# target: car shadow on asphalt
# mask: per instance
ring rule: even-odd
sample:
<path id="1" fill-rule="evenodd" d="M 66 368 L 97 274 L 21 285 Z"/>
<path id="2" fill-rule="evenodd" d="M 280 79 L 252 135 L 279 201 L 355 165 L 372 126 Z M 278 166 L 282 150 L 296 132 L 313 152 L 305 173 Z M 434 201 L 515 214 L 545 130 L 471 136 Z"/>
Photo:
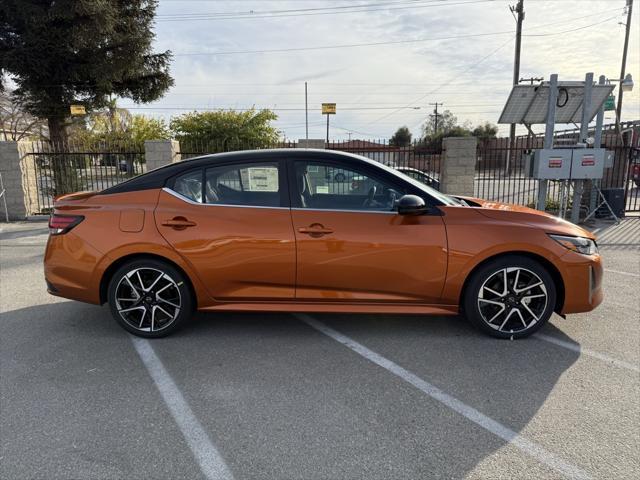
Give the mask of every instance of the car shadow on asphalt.
<path id="1" fill-rule="evenodd" d="M 505 442 L 454 413 L 416 389 L 289 314 L 263 313 L 198 313 L 190 323 L 170 337 L 151 341 L 152 345 L 186 395 L 203 424 L 220 443 L 221 449 L 239 478 L 252 475 L 245 470 L 247 458 L 256 458 L 266 476 L 355 478 L 360 473 L 367 478 L 409 478 L 424 477 L 461 478 L 474 473 L 479 464 L 505 446 Z M 397 364 L 514 431 L 521 432 L 542 407 L 561 376 L 578 358 L 580 354 L 533 338 L 518 341 L 496 340 L 479 333 L 459 317 L 426 317 L 418 316 L 313 314 L 315 318 Z M 22 362 L 26 368 L 38 368 L 38 362 L 57 362 L 57 368 L 64 370 L 66 362 L 95 364 L 96 352 L 106 348 L 135 356 L 129 337 L 111 318 L 108 306 L 98 307 L 70 301 L 31 307 L 4 313 L 3 329 L 11 343 L 3 348 L 2 360 L 7 370 Z M 572 340 L 550 323 L 542 331 L 563 340 Z M 311 439 L 308 435 L 319 427 L 322 434 Z M 522 456 L 511 461 L 527 466 Z M 58 394 L 74 395 L 63 387 Z M 232 446 L 242 442 L 241 454 Z M 269 447 L 265 447 L 263 436 L 269 437 Z M 228 392 L 245 392 L 240 398 Z"/>
<path id="2" fill-rule="evenodd" d="M 0 241 L 18 239 L 26 237 L 30 237 L 42 235 L 48 235 L 49 231 L 48 226 L 46 225 L 41 227 L 22 230 L 10 231 L 0 231 Z"/>

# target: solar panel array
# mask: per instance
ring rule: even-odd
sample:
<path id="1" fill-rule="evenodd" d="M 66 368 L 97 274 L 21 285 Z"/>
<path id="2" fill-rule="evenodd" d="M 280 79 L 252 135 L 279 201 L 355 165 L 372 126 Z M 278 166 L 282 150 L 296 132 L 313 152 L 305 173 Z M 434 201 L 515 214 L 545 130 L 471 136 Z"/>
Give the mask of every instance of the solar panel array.
<path id="1" fill-rule="evenodd" d="M 550 91 L 549 83 L 539 85 L 515 85 L 512 90 L 498 122 L 502 124 L 546 124 L 548 101 Z M 584 98 L 584 82 L 558 82 L 558 96 L 556 104 L 555 123 L 577 123 L 582 121 L 582 109 Z M 602 105 L 613 90 L 614 85 L 594 85 L 592 88 L 589 121 L 593 119 Z"/>

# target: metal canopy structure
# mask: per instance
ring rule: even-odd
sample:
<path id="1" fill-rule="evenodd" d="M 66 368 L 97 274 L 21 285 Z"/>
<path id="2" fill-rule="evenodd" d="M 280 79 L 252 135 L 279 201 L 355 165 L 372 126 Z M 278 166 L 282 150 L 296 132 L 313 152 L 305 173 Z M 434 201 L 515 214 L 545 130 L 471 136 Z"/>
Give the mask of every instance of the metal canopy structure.
<path id="1" fill-rule="evenodd" d="M 585 81 L 567 81 L 559 82 L 557 73 L 550 75 L 549 81 L 536 85 L 515 85 L 512 90 L 500 117 L 498 123 L 507 124 L 524 124 L 531 134 L 531 124 L 545 124 L 545 131 L 543 149 L 534 150 L 533 155 L 529 155 L 525 170 L 538 181 L 536 208 L 545 210 L 547 198 L 547 185 L 549 180 L 563 181 L 563 193 L 566 189 L 567 196 L 563 195 L 560 211 L 563 217 L 568 203 L 569 192 L 573 183 L 573 197 L 571 218 L 574 223 L 578 222 L 585 178 L 591 180 L 595 190 L 599 187 L 592 182 L 602 177 L 606 152 L 601 147 L 602 124 L 604 116 L 604 103 L 615 88 L 601 75 L 598 84 L 594 84 L 594 74 L 590 72 L 585 75 Z M 558 149 L 554 147 L 554 134 L 555 124 L 580 123 L 580 133 L 575 145 Z M 589 138 L 589 123 L 598 115 L 594 138 Z"/>
<path id="2" fill-rule="evenodd" d="M 522 124 L 526 125 L 541 124 L 547 124 L 549 97 L 551 91 L 549 82 L 545 82 L 539 85 L 518 85 L 514 86 L 499 119 L 498 124 Z M 554 123 L 576 123 L 584 121 L 582 112 L 585 98 L 585 82 L 577 81 L 566 81 L 557 83 L 557 94 Z M 590 100 L 586 102 L 588 106 L 587 115 L 588 123 L 594 118 L 614 88 L 614 85 L 606 85 L 594 84 L 589 90 L 591 91 Z"/>

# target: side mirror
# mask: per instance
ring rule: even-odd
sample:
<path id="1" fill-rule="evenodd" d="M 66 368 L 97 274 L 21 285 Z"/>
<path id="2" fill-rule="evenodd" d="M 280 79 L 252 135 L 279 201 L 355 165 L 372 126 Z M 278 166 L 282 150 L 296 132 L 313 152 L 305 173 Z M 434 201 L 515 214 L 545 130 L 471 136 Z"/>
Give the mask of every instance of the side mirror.
<path id="1" fill-rule="evenodd" d="M 421 215 L 425 213 L 429 210 L 424 201 L 421 197 L 414 195 L 403 195 L 399 200 L 397 204 L 398 214 L 403 215 Z"/>

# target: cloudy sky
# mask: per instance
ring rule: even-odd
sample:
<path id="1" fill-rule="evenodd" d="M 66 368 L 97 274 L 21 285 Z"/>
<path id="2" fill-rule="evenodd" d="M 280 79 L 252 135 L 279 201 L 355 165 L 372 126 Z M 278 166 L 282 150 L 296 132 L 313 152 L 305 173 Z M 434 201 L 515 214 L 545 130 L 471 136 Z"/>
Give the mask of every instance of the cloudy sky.
<path id="1" fill-rule="evenodd" d="M 310 138 L 324 138 L 326 125 L 319 109 L 322 102 L 337 102 L 338 114 L 331 118 L 333 139 L 360 138 L 387 138 L 400 126 L 407 125 L 416 136 L 433 108 L 430 103 L 441 102 L 462 121 L 496 122 L 509 92 L 512 79 L 515 21 L 508 7 L 517 0 L 297 0 L 293 1 L 249 0 L 160 0 L 156 22 L 156 49 L 173 51 L 172 75 L 177 83 L 163 99 L 137 109 L 124 98 L 120 104 L 144 115 L 170 117 L 193 109 L 238 108 L 272 108 L 279 115 L 277 125 L 288 139 L 305 137 L 304 82 L 308 81 Z M 525 0 L 521 77 L 546 77 L 557 72 L 561 80 L 583 80 L 586 72 L 618 79 L 624 35 L 625 0 Z M 636 1 L 627 68 L 637 82 L 633 93 L 626 94 L 622 120 L 640 119 L 640 50 L 638 17 L 640 6 Z M 501 132 L 508 132 L 508 126 L 501 126 Z"/>

